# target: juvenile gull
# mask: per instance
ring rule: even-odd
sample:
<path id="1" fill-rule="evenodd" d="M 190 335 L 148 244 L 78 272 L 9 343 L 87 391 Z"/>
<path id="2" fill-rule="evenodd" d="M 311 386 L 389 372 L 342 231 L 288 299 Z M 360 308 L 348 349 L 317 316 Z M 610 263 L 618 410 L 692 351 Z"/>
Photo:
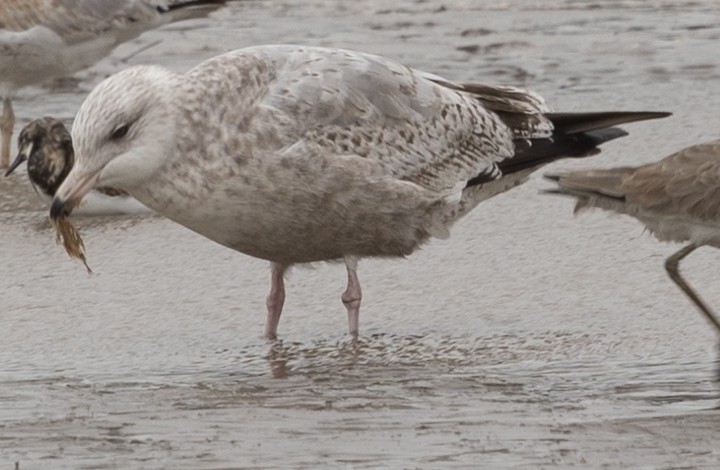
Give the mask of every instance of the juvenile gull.
<path id="1" fill-rule="evenodd" d="M 144 32 L 172 22 L 205 16 L 225 4 L 227 0 L 1 0 L 0 5 L 0 97 L 3 101 L 3 112 L 0 124 L 1 135 L 0 168 L 6 168 L 9 163 L 11 138 L 15 120 L 11 102 L 12 93 L 18 88 L 69 75 L 92 65 L 107 55 L 122 43 L 135 38 Z"/>
<path id="2" fill-rule="evenodd" d="M 431 237 L 447 237 L 450 226 L 479 202 L 521 183 L 532 170 L 563 155 L 583 156 L 596 152 L 596 145 L 625 133 L 608 125 L 660 117 L 665 113 L 550 114 L 540 96 L 514 88 L 454 83 L 377 56 L 343 50 L 292 46 L 257 46 L 214 57 L 182 75 L 157 67 L 133 67 L 108 78 L 90 94 L 78 112 L 73 130 L 77 162 L 52 201 L 51 217 L 63 217 L 95 184 L 123 189 L 153 210 L 225 246 L 271 262 L 272 285 L 267 301 L 266 337 L 275 338 L 284 299 L 284 272 L 292 264 L 344 259 L 349 282 L 341 298 L 347 309 L 350 334 L 357 335 L 361 291 L 356 269 L 359 257 L 406 257 Z"/>
<path id="3" fill-rule="evenodd" d="M 45 117 L 32 121 L 22 129 L 18 138 L 18 154 L 4 176 L 8 176 L 26 160 L 28 177 L 36 192 L 49 205 L 55 193 L 71 169 L 74 163 L 74 152 L 70 133 L 61 121 L 51 117 Z M 107 215 L 152 213 L 149 209 L 123 191 L 106 187 L 92 189 L 73 212 L 74 215 Z"/>
<path id="4" fill-rule="evenodd" d="M 636 167 L 622 167 L 609 169 L 578 171 L 544 175 L 557 183 L 558 187 L 547 192 L 569 195 L 577 198 L 575 211 L 595 207 L 633 216 L 646 225 L 647 229 L 660 241 L 689 242 L 686 246 L 667 258 L 665 268 L 671 278 L 720 332 L 720 322 L 710 309 L 700 298 L 680 274 L 678 269 L 680 261 L 698 248 L 705 245 L 720 248 L 720 140 L 686 148 L 657 162 Z"/>

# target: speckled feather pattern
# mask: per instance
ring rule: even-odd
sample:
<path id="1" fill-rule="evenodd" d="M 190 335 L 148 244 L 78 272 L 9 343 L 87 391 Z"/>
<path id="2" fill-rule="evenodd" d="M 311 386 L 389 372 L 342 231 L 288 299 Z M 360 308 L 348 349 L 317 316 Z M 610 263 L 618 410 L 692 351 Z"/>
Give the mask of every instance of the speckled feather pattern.
<path id="1" fill-rule="evenodd" d="M 100 181 L 123 189 L 158 212 L 222 244 L 245 253 L 285 265 L 355 256 L 406 256 L 431 236 L 445 237 L 452 222 L 485 197 L 477 187 L 462 191 L 468 180 L 479 174 L 498 174 L 496 164 L 513 155 L 513 139 L 519 135 L 546 137 L 553 127 L 542 116 L 546 106 L 537 96 L 510 88 L 467 91 L 463 87 L 376 56 L 342 50 L 288 46 L 262 46 L 235 51 L 209 60 L 181 76 L 155 67 L 130 68 L 96 87 L 79 111 L 73 131 L 79 171 L 99 165 L 94 158 L 105 144 L 113 147 L 112 153 L 123 155 L 103 170 Z M 487 104 L 493 101 L 508 112 L 528 116 L 521 129 L 510 128 Z M 120 122 L 134 122 L 128 140 L 137 144 L 107 143 L 107 136 Z M 147 167 L 145 171 L 114 180 L 123 160 Z M 146 140 L 143 132 L 155 137 Z"/>

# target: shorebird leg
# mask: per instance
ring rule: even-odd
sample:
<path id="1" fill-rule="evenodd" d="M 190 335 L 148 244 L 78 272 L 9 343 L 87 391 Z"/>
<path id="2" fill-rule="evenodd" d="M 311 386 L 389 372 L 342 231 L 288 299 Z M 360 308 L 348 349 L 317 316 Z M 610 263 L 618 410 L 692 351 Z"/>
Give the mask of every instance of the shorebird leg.
<path id="1" fill-rule="evenodd" d="M 710 309 L 700 298 L 684 279 L 683 279 L 678 270 L 679 262 L 699 247 L 694 244 L 690 244 L 667 258 L 665 263 L 665 267 L 670 277 L 696 305 L 706 317 L 716 328 L 720 333 L 720 323 L 714 314 Z"/>
<path id="2" fill-rule="evenodd" d="M 347 288 L 341 297 L 342 301 L 347 309 L 349 334 L 354 337 L 358 337 L 359 327 L 359 313 L 362 296 L 361 288 L 358 276 L 356 271 L 358 259 L 352 256 L 346 256 L 345 261 L 348 274 L 348 283 Z"/>
<path id="3" fill-rule="evenodd" d="M 267 316 L 265 330 L 265 337 L 274 341 L 277 337 L 277 330 L 285 299 L 284 274 L 288 267 L 275 263 L 271 263 L 271 290 L 266 300 L 267 312 Z"/>
<path id="4" fill-rule="evenodd" d="M 12 107 L 11 102 L 9 98 L 4 98 L 3 103 L 3 110 L 2 121 L 0 124 L 1 137 L 2 145 L 0 156 L 0 168 L 8 168 L 10 161 L 10 151 L 12 135 L 15 122 L 15 118 Z"/>

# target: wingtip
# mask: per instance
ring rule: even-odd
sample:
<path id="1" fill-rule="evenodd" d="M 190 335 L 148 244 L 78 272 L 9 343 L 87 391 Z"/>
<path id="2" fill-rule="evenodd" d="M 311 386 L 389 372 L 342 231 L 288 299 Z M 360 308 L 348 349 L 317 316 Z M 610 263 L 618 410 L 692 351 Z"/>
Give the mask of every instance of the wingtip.
<path id="1" fill-rule="evenodd" d="M 651 112 L 645 112 L 645 114 L 649 117 L 646 119 L 658 119 L 672 116 L 674 114 L 671 112 L 665 112 L 663 111 L 659 112 L 653 111 L 649 111 Z"/>
<path id="2" fill-rule="evenodd" d="M 672 112 L 658 111 L 644 111 L 640 112 L 630 112 L 620 113 L 620 116 L 624 114 L 626 118 L 625 122 L 618 122 L 618 124 L 629 123 L 634 122 L 651 120 L 660 119 L 672 116 Z"/>
<path id="3" fill-rule="evenodd" d="M 659 119 L 667 117 L 672 115 L 672 113 L 663 111 L 611 111 L 609 112 L 553 113 L 546 114 L 546 117 L 551 120 L 556 129 L 568 134 L 575 134 L 603 129 L 640 121 Z"/>
<path id="4" fill-rule="evenodd" d="M 169 13 L 178 16 L 177 22 L 178 21 L 195 17 L 204 16 L 226 5 L 229 0 L 185 0 L 172 3 L 162 8 L 158 7 L 158 11 L 161 13 Z"/>

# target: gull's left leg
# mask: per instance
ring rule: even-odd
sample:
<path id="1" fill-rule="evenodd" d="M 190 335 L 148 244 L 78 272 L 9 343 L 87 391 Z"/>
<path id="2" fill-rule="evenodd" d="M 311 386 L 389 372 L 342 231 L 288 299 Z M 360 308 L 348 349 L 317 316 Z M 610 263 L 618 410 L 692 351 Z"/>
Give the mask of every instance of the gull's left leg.
<path id="1" fill-rule="evenodd" d="M 12 107 L 11 102 L 9 98 L 5 98 L 3 101 L 3 110 L 2 121 L 0 124 L 1 137 L 0 138 L 2 145 L 0 153 L 0 168 L 8 168 L 10 161 L 10 151 L 12 135 L 15 122 L 15 118 Z"/>
<path id="2" fill-rule="evenodd" d="M 362 296 L 360 284 L 356 271 L 358 259 L 353 256 L 346 256 L 344 259 L 346 265 L 348 276 L 348 281 L 347 288 L 341 298 L 347 310 L 349 333 L 354 337 L 358 337 L 359 327 L 359 313 Z"/>

